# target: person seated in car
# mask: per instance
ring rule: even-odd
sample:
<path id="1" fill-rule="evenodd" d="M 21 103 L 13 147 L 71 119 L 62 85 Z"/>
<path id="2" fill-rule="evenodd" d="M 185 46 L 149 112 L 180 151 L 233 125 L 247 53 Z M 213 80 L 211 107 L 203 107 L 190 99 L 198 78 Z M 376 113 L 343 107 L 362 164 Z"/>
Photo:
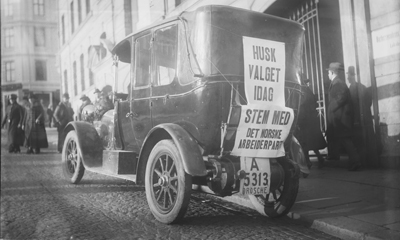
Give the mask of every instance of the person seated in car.
<path id="1" fill-rule="evenodd" d="M 108 95 L 108 94 L 103 91 L 102 90 L 100 94 L 99 94 L 97 103 L 95 103 L 95 118 L 98 120 L 100 120 L 104 113 L 105 113 L 109 110 L 114 108 L 114 106 Z"/>
<path id="2" fill-rule="evenodd" d="M 85 107 L 89 105 L 92 105 L 92 103 L 90 99 L 90 98 L 85 95 L 82 95 L 80 99 L 82 102 L 81 106 L 79 107 L 78 114 L 78 120 L 80 121 L 85 120 L 84 117 L 83 112 L 82 112 L 84 108 Z"/>

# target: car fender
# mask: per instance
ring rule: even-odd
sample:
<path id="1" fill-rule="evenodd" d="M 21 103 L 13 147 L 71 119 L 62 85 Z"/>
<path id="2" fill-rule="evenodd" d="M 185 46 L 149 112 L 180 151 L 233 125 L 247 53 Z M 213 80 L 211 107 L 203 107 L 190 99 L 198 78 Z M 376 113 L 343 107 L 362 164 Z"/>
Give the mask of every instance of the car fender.
<path id="1" fill-rule="evenodd" d="M 64 130 L 65 137 L 70 130 L 75 130 L 78 138 L 78 145 L 81 151 L 82 155 L 82 161 L 85 167 L 85 168 L 102 167 L 102 159 L 103 149 L 102 142 L 96 130 L 93 125 L 87 122 L 79 121 L 78 122 L 74 121 L 69 123 Z"/>
<path id="2" fill-rule="evenodd" d="M 303 150 L 298 140 L 293 136 L 292 135 L 292 140 L 291 142 L 290 149 L 293 160 L 292 164 L 295 165 L 297 165 L 302 174 L 310 174 L 310 171 L 307 165 L 306 160 L 304 155 Z"/>
<path id="3" fill-rule="evenodd" d="M 137 168 L 137 178 L 139 183 L 144 180 L 144 175 L 146 167 L 147 161 L 151 151 L 157 142 L 164 139 L 172 139 L 176 145 L 178 149 L 182 159 L 185 172 L 193 176 L 204 176 L 207 174 L 206 169 L 202 155 L 198 144 L 194 138 L 183 128 L 176 124 L 170 123 L 166 123 L 155 126 L 147 135 L 140 152 L 138 165 Z"/>

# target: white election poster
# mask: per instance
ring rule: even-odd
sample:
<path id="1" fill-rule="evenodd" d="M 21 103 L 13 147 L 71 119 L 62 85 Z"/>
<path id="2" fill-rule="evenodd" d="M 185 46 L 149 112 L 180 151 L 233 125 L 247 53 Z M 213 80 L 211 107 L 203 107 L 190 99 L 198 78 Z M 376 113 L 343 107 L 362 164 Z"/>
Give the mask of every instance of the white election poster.
<path id="1" fill-rule="evenodd" d="M 235 144 L 231 154 L 246 157 L 271 158 L 279 157 L 285 155 L 285 152 L 283 144 L 289 133 L 294 117 L 293 109 L 282 106 L 274 105 L 243 105 L 241 115 L 240 121 L 236 135 Z"/>
<path id="2" fill-rule="evenodd" d="M 285 43 L 274 41 L 248 37 L 243 37 L 244 70 L 245 82 L 245 90 L 248 101 L 248 104 L 274 104 L 284 106 L 285 104 L 284 92 L 285 76 Z"/>
<path id="3" fill-rule="evenodd" d="M 236 135 L 235 143 L 232 154 L 237 156 L 259 158 L 272 158 L 284 156 L 285 152 L 283 144 L 288 135 L 293 122 L 294 116 L 293 109 L 285 107 L 285 97 L 284 93 L 285 79 L 285 44 L 281 42 L 267 40 L 247 37 L 243 37 L 245 93 L 249 104 L 242 106 L 240 121 Z"/>

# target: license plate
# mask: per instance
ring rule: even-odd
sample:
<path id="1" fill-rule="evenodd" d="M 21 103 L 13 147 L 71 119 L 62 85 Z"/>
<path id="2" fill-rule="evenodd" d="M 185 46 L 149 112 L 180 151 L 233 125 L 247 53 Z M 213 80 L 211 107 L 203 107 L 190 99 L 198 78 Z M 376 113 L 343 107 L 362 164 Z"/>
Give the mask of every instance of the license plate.
<path id="1" fill-rule="evenodd" d="M 240 193 L 244 195 L 263 195 L 269 193 L 270 189 L 270 176 L 271 172 L 270 167 L 270 162 L 268 158 L 255 158 L 241 157 L 241 169 L 246 171 L 245 178 L 240 181 Z"/>

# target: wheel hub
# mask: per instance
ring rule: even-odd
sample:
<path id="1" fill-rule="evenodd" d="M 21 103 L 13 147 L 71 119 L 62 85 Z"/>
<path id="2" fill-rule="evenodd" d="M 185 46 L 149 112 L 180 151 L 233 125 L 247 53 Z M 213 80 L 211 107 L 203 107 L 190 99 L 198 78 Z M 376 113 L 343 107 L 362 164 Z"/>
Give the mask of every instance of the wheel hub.
<path id="1" fill-rule="evenodd" d="M 163 187 L 167 187 L 169 184 L 169 174 L 168 176 L 166 172 L 165 171 L 161 177 L 160 175 L 159 182 L 158 180 L 159 185 Z"/>

